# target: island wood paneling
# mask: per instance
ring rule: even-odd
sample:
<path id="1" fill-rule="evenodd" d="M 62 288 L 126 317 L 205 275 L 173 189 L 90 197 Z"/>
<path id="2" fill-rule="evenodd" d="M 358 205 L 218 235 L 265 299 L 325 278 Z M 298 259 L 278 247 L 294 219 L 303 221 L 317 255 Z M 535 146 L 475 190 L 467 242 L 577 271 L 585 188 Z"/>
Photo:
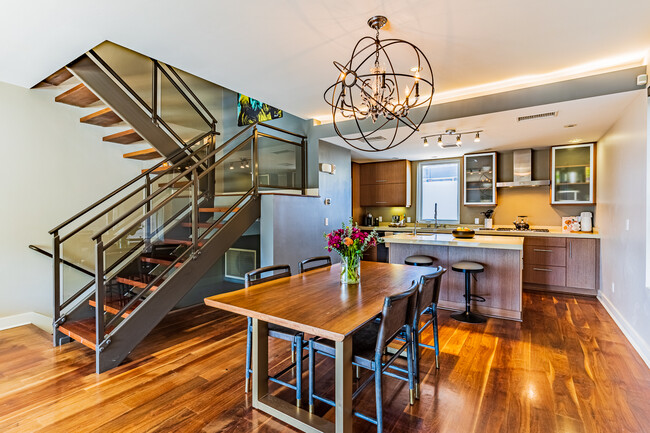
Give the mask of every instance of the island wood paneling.
<path id="1" fill-rule="evenodd" d="M 441 265 L 448 269 L 442 283 L 439 307 L 457 310 L 464 310 L 465 306 L 464 293 L 465 278 L 463 273 L 455 272 L 450 269 L 453 263 L 464 261 L 474 261 L 484 265 L 485 271 L 476 275 L 476 279 L 472 283 L 472 292 L 486 298 L 486 302 L 471 301 L 472 309 L 480 313 L 491 316 L 517 320 L 522 320 L 521 298 L 522 286 L 522 250 L 511 250 L 467 247 L 452 247 L 425 245 L 391 243 L 389 249 L 389 263 L 404 263 L 404 259 L 410 255 L 419 254 L 435 257 L 434 266 Z"/>

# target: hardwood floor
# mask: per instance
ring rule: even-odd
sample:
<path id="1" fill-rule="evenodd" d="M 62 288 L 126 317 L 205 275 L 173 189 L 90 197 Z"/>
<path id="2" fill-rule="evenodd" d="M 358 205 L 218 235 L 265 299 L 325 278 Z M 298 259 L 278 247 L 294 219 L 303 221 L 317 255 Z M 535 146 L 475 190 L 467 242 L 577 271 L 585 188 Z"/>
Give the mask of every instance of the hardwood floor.
<path id="1" fill-rule="evenodd" d="M 451 320 L 447 311 L 440 312 L 441 369 L 436 371 L 431 351 L 424 351 L 422 398 L 410 407 L 406 384 L 387 377 L 384 381 L 385 432 L 650 432 L 650 372 L 596 299 L 529 292 L 524 294 L 524 323 L 493 319 L 482 325 L 468 325 Z M 31 325 L 0 332 L 0 431 L 5 432 L 195 432 L 289 432 L 291 428 L 251 408 L 244 391 L 245 318 L 203 306 L 170 314 L 134 351 L 124 365 L 97 377 L 94 372 L 94 352 L 77 342 L 52 349 L 49 334 Z M 333 361 L 326 359 L 319 362 L 317 388 L 322 395 L 332 391 Z M 272 343 L 270 365 L 286 365 L 288 352 L 286 342 Z M 374 392 L 369 386 L 356 407 L 368 414 L 374 414 Z M 375 431 L 374 426 L 357 419 L 354 431 Z M 316 404 L 316 413 L 332 418 L 332 411 L 323 404 Z M 278 394 L 291 401 L 293 392 L 281 389 Z M 425 341 L 432 335 L 425 331 Z"/>

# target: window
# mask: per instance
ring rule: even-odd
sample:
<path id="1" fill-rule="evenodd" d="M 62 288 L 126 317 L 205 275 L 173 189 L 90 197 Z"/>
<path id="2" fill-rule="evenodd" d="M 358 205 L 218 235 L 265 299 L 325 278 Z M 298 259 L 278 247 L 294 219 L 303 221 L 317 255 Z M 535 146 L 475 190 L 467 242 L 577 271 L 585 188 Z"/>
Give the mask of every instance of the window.
<path id="1" fill-rule="evenodd" d="M 458 223 L 460 219 L 460 159 L 445 160 L 420 163 L 418 167 L 418 189 L 417 212 L 418 220 L 435 220 L 435 208 L 437 203 L 437 214 L 438 222 L 445 223 Z"/>

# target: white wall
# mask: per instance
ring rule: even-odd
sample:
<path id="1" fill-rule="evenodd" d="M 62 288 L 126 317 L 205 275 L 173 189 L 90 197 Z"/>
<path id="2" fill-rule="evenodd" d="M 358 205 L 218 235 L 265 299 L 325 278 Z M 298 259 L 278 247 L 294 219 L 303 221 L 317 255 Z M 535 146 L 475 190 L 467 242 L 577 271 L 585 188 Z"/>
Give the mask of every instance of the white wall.
<path id="1" fill-rule="evenodd" d="M 2 196 L 0 218 L 0 327 L 12 326 L 12 316 L 22 321 L 36 313 L 52 317 L 52 281 L 51 260 L 29 249 L 28 244 L 34 244 L 51 251 L 51 236 L 47 234 L 50 229 L 139 173 L 146 163 L 123 159 L 122 154 L 137 148 L 102 142 L 103 136 L 126 128 L 104 128 L 80 123 L 78 118 L 100 108 L 82 109 L 53 102 L 55 97 L 62 90 L 29 90 L 0 82 L 0 151 L 4 162 L 0 174 Z"/>
<path id="2" fill-rule="evenodd" d="M 638 95 L 623 113 L 621 117 L 597 144 L 597 204 L 598 224 L 601 235 L 601 288 L 598 297 L 648 365 L 650 365 L 650 326 L 647 321 L 650 316 L 650 290 L 646 284 L 646 204 L 649 192 L 646 187 L 648 135 L 648 103 L 645 91 L 638 91 Z M 629 232 L 625 227 L 629 219 Z"/>

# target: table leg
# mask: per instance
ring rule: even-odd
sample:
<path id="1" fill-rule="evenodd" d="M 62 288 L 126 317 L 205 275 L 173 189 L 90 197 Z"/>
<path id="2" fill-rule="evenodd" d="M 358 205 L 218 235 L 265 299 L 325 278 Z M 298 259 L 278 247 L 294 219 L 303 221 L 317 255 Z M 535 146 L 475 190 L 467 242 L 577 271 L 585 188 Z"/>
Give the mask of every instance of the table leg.
<path id="1" fill-rule="evenodd" d="M 253 407 L 259 409 L 259 399 L 268 394 L 268 323 L 254 318 L 253 317 L 252 360 L 252 368 L 253 372 L 252 376 L 253 384 L 252 391 L 253 395 L 252 401 Z"/>
<path id="2" fill-rule="evenodd" d="M 335 401 L 336 405 L 335 412 L 335 431 L 338 433 L 347 433 L 352 431 L 352 383 L 353 379 L 352 360 L 352 338 L 348 337 L 343 342 L 335 341 Z"/>

